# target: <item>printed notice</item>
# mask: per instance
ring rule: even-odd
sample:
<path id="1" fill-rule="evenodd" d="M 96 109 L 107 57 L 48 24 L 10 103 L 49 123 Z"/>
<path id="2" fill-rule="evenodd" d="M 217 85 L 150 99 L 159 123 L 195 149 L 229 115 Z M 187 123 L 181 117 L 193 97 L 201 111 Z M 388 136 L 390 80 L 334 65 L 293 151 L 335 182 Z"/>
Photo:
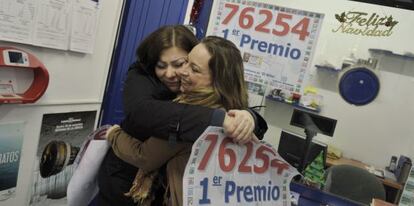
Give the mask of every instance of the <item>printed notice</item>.
<path id="1" fill-rule="evenodd" d="M 69 38 L 70 28 L 70 12 L 71 7 L 70 0 L 43 0 L 38 2 L 36 9 L 35 25 L 34 29 L 33 42 L 34 45 L 52 48 L 66 50 L 68 49 Z"/>
<path id="2" fill-rule="evenodd" d="M 99 0 L 76 0 L 73 5 L 72 26 L 70 44 L 70 50 L 80 52 L 89 53 L 93 53 L 93 51 L 95 40 L 98 19 L 100 8 L 99 4 Z"/>
<path id="3" fill-rule="evenodd" d="M 62 50 L 70 50 L 85 53 L 92 53 L 94 48 L 95 43 L 98 20 L 100 12 L 100 0 L 0 0 L 0 40 L 21 43 Z"/>
<path id="4" fill-rule="evenodd" d="M 30 44 L 31 42 L 32 27 L 34 19 L 35 5 L 35 1 L 31 0 L 21 0 L 17 1 L 11 0 L 0 0 L 0 39 L 2 40 Z"/>

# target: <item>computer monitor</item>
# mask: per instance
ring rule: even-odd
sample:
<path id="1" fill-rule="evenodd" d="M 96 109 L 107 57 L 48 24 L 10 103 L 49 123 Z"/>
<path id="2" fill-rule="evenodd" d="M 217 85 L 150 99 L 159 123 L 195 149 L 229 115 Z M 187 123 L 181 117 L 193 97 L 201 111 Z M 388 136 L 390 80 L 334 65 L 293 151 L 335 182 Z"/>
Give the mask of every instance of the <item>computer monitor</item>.
<path id="1" fill-rule="evenodd" d="M 312 113 L 297 109 L 294 109 L 291 119 L 291 120 L 290 124 L 299 127 L 309 130 L 312 132 L 319 133 L 329 136 L 333 136 L 335 129 L 337 121 L 337 120 L 322 116 Z"/>
<path id="2" fill-rule="evenodd" d="M 296 134 L 286 131 L 282 131 L 280 137 L 278 148 L 278 152 L 281 157 L 294 167 L 299 169 L 305 150 L 305 137 L 300 136 Z M 309 152 L 305 167 L 311 162 L 323 151 L 323 163 L 325 168 L 327 149 L 327 145 L 316 141 L 312 141 Z"/>

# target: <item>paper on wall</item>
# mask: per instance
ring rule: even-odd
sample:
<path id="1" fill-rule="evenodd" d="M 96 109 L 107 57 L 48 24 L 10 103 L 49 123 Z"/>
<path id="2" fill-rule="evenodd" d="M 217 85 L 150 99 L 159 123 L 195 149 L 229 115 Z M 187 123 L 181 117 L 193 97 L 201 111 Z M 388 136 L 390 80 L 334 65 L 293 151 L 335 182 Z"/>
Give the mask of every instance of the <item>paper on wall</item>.
<path id="1" fill-rule="evenodd" d="M 73 6 L 72 25 L 71 34 L 70 45 L 69 49 L 73 51 L 89 53 L 93 53 L 94 46 L 96 35 L 96 29 L 97 29 L 99 13 L 100 9 L 99 0 L 75 0 Z"/>
<path id="2" fill-rule="evenodd" d="M 66 50 L 68 49 L 69 38 L 70 28 L 70 24 L 71 0 L 43 0 L 41 1 L 37 1 L 34 25 L 33 36 L 33 40 L 32 42 L 34 45 L 52 48 Z"/>
<path id="3" fill-rule="evenodd" d="M 18 1 L 4 0 L 0 0 L 0 39 L 8 41 L 30 44 L 33 26 L 36 2 L 32 0 L 22 0 Z"/>

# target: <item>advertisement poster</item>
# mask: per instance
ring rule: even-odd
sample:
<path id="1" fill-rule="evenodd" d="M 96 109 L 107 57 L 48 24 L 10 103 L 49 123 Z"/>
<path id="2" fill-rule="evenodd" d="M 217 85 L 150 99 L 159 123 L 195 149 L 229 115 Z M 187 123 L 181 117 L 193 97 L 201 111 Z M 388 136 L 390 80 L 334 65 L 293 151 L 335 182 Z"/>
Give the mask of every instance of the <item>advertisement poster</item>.
<path id="1" fill-rule="evenodd" d="M 232 139 L 225 136 L 221 127 L 208 127 L 193 145 L 192 152 L 186 167 L 183 180 L 184 206 L 199 205 L 248 205 L 291 206 L 290 189 L 290 183 L 293 177 L 299 174 L 295 168 L 291 166 L 279 156 L 275 149 L 269 144 L 262 142 L 258 144 L 248 143 L 245 145 L 240 145 L 233 143 Z"/>
<path id="2" fill-rule="evenodd" d="M 305 84 L 321 27 L 324 15 L 322 14 L 309 11 L 288 8 L 275 5 L 246 0 L 220 0 L 214 2 L 207 34 L 212 35 L 220 36 L 232 41 L 241 50 L 245 68 L 245 79 L 248 83 L 249 87 L 249 95 L 254 98 L 251 102 L 260 102 L 257 97 L 262 94 L 264 89 L 268 93 L 273 90 L 279 90 L 283 92 L 284 98 L 288 98 L 294 94 L 302 94 Z"/>
<path id="3" fill-rule="evenodd" d="M 0 124 L 0 187 L 0 201 L 6 200 L 15 196 L 17 182 L 19 169 L 19 165 L 21 156 L 21 151 L 23 140 L 23 135 L 24 123 L 9 123 L 5 124 Z"/>
<path id="4" fill-rule="evenodd" d="M 34 168 L 32 191 L 30 199 L 30 205 L 52 205 L 56 202 L 63 201 L 66 196 L 66 189 L 70 179 L 75 169 L 73 164 L 77 154 L 82 144 L 88 136 L 94 129 L 95 122 L 97 111 L 83 111 L 81 112 L 57 113 L 43 115 L 38 148 L 36 155 L 37 159 Z"/>

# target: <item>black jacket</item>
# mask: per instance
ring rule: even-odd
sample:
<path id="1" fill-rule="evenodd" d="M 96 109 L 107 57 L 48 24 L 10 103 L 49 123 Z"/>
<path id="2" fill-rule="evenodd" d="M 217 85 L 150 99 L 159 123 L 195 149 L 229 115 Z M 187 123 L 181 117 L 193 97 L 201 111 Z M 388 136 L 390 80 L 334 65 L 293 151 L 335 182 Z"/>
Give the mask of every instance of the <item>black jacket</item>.
<path id="1" fill-rule="evenodd" d="M 124 112 L 126 117 L 121 126 L 127 133 L 134 137 L 144 140 L 151 136 L 167 139 L 173 135 L 182 140 L 195 141 L 209 125 L 216 126 L 221 126 L 224 120 L 225 113 L 221 110 L 208 108 L 200 106 L 180 104 L 169 101 L 175 98 L 175 94 L 170 92 L 163 84 L 153 77 L 145 72 L 145 70 L 136 68 L 129 70 L 123 93 Z"/>

